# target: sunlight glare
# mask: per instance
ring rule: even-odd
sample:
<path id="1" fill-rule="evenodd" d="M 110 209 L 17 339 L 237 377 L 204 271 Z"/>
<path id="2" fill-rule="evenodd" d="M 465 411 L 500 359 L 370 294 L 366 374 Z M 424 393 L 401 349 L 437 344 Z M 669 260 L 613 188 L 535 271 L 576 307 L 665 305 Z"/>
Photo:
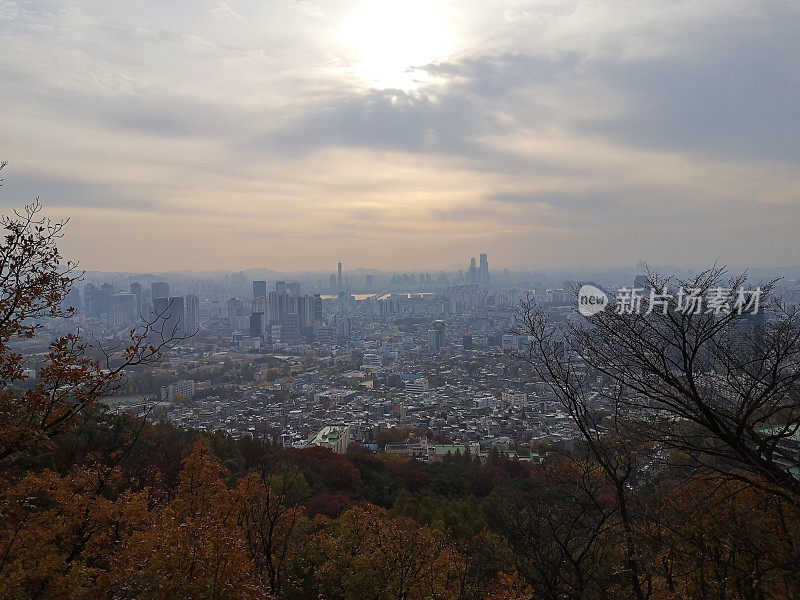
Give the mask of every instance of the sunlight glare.
<path id="1" fill-rule="evenodd" d="M 453 37 L 440 6 L 435 1 L 409 0 L 401 2 L 381 0 L 367 0 L 360 9 L 344 20 L 340 32 L 343 43 L 352 53 L 352 73 L 373 87 L 386 88 L 412 89 L 428 78 L 424 72 L 409 69 L 447 58 L 451 50 Z"/>

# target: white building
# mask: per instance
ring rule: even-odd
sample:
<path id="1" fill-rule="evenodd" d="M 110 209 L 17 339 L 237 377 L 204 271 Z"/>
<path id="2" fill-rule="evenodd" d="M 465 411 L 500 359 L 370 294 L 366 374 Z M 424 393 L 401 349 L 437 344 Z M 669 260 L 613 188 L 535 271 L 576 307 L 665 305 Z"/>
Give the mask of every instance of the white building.
<path id="1" fill-rule="evenodd" d="M 161 401 L 173 401 L 175 394 L 180 394 L 188 398 L 193 398 L 195 394 L 195 384 L 194 380 L 179 380 L 173 384 L 166 386 L 162 386 L 160 396 Z"/>
<path id="2" fill-rule="evenodd" d="M 405 381 L 405 388 L 406 392 L 413 394 L 421 394 L 425 392 L 429 389 L 429 384 L 427 378 L 422 376 L 414 379 L 409 379 Z"/>
<path id="3" fill-rule="evenodd" d="M 350 426 L 338 425 L 329 425 L 324 427 L 315 434 L 309 437 L 308 446 L 316 446 L 327 447 L 337 453 L 345 453 L 350 442 L 351 435 Z"/>
<path id="4" fill-rule="evenodd" d="M 528 396 L 525 392 L 507 391 L 503 391 L 501 397 L 502 402 L 507 405 L 513 407 L 524 407 L 527 401 Z"/>

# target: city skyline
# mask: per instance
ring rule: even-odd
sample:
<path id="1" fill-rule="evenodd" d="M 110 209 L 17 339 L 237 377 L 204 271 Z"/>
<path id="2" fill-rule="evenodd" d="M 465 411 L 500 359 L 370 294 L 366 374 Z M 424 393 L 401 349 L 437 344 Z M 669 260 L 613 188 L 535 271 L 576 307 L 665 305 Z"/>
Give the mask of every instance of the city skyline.
<path id="1" fill-rule="evenodd" d="M 641 258 L 650 264 L 767 266 L 797 264 L 800 175 L 800 120 L 797 112 L 800 9 L 796 4 L 769 2 L 498 2 L 280 2 L 258 5 L 241 1 L 189 3 L 184 0 L 153 4 L 7 0 L 0 4 L 0 124 L 5 138 L 2 208 L 18 207 L 39 196 L 51 216 L 72 218 L 61 250 L 88 269 L 109 271 L 238 269 L 267 262 L 286 270 L 317 270 L 335 256 L 348 264 L 395 270 L 458 264 L 477 247 L 493 256 L 494 264 L 546 267 L 628 265 Z"/>
<path id="2" fill-rule="evenodd" d="M 280 270 L 276 268 L 251 266 L 234 269 L 217 269 L 213 270 L 185 269 L 166 270 L 148 269 L 125 271 L 113 271 L 82 269 L 82 265 L 78 265 L 78 270 L 84 273 L 84 278 L 129 277 L 158 278 L 162 277 L 213 278 L 240 274 L 251 279 L 266 279 L 268 284 L 286 278 L 318 277 L 323 278 L 333 275 L 333 284 L 321 281 L 326 288 L 336 287 L 336 269 L 315 268 L 304 270 Z M 562 267 L 545 267 L 534 265 L 496 265 L 492 267 L 491 272 L 528 275 L 543 274 L 556 277 L 566 274 L 577 274 L 588 276 L 599 273 L 616 273 L 633 272 L 640 274 L 648 269 L 658 273 L 675 275 L 699 272 L 703 268 L 684 265 L 652 265 L 639 261 L 634 264 L 606 265 L 598 267 L 586 264 L 567 265 Z M 343 275 L 354 274 L 364 277 L 373 275 L 416 274 L 439 274 L 458 275 L 459 271 L 463 271 L 465 278 L 469 270 L 469 264 L 439 267 L 431 265 L 413 268 L 382 269 L 359 265 L 343 269 Z M 796 277 L 800 272 L 800 264 L 772 265 L 753 267 L 732 264 L 724 266 L 728 272 L 735 273 L 744 272 L 768 274 L 779 277 Z"/>

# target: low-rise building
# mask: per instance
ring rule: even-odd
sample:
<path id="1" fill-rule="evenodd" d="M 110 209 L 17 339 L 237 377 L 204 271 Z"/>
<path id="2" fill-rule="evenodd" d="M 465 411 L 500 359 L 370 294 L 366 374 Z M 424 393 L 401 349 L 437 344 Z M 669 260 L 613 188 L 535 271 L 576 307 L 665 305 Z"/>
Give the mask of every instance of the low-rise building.
<path id="1" fill-rule="evenodd" d="M 326 447 L 338 453 L 345 453 L 350 442 L 350 427 L 343 425 L 326 425 L 316 433 L 309 437 L 308 445 Z"/>

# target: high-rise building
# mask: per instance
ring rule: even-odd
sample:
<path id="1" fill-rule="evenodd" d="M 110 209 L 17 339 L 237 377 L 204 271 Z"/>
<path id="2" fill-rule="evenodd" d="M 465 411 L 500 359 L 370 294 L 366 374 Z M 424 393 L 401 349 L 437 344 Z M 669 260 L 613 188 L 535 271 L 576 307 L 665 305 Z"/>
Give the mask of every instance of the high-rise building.
<path id="1" fill-rule="evenodd" d="M 467 277 L 467 283 L 478 283 L 478 272 L 476 264 L 476 260 L 473 256 L 470 260 L 470 265 Z"/>
<path id="2" fill-rule="evenodd" d="M 287 314 L 282 317 L 280 325 L 280 336 L 281 342 L 288 343 L 296 343 L 300 340 L 302 324 L 300 315 L 296 314 Z"/>
<path id="3" fill-rule="evenodd" d="M 165 339 L 185 336 L 184 297 L 157 297 L 153 302 L 153 307 L 157 321 L 154 329 L 160 332 Z"/>
<path id="4" fill-rule="evenodd" d="M 130 282 L 130 291 L 134 296 L 135 308 L 134 306 L 135 313 L 135 317 L 139 317 L 142 313 L 142 292 L 143 294 L 142 286 L 140 282 Z"/>
<path id="5" fill-rule="evenodd" d="M 83 292 L 84 310 L 88 316 L 99 316 L 101 313 L 101 301 L 100 297 L 101 293 L 99 288 L 92 283 L 88 283 L 84 288 Z"/>
<path id="6" fill-rule="evenodd" d="M 104 283 L 100 286 L 101 298 L 102 313 L 107 314 L 111 314 L 111 298 L 116 292 L 114 286 L 109 283 Z"/>
<path id="7" fill-rule="evenodd" d="M 284 281 L 277 281 L 275 285 L 275 291 L 280 294 L 285 294 L 286 292 L 286 282 Z"/>
<path id="8" fill-rule="evenodd" d="M 115 325 L 120 325 L 130 323 L 136 318 L 135 301 L 135 296 L 130 293 L 120 293 L 111 295 L 111 315 Z"/>
<path id="9" fill-rule="evenodd" d="M 266 281 L 253 281 L 252 285 L 253 293 L 253 299 L 267 296 L 267 286 Z"/>
<path id="10" fill-rule="evenodd" d="M 441 349 L 442 343 L 442 337 L 440 331 L 436 329 L 430 329 L 428 332 L 428 348 L 431 352 L 436 353 Z"/>
<path id="11" fill-rule="evenodd" d="M 338 295 L 338 302 L 339 310 L 343 312 L 347 312 L 348 311 L 352 301 L 352 295 L 344 291 L 340 291 Z"/>
<path id="12" fill-rule="evenodd" d="M 246 320 L 244 308 L 244 304 L 240 298 L 229 298 L 227 302 L 227 313 L 229 325 L 232 331 L 242 330 L 249 325 L 241 323 Z"/>
<path id="13" fill-rule="evenodd" d="M 441 320 L 435 320 L 433 326 L 433 327 L 428 334 L 428 341 L 429 349 L 433 352 L 438 352 L 444 344 L 445 332 L 445 321 Z"/>
<path id="14" fill-rule="evenodd" d="M 299 296 L 301 292 L 301 284 L 298 282 L 292 282 L 288 284 L 287 289 L 289 294 L 295 296 Z"/>
<path id="15" fill-rule="evenodd" d="M 348 341 L 351 337 L 351 320 L 348 318 L 342 318 L 338 323 L 338 331 L 339 339 L 343 341 Z"/>
<path id="16" fill-rule="evenodd" d="M 254 313 L 250 315 L 249 326 L 249 330 L 250 336 L 254 337 L 258 337 L 262 335 L 264 331 L 264 317 L 263 313 Z"/>
<path id="17" fill-rule="evenodd" d="M 170 288 L 169 283 L 165 282 L 152 282 L 151 285 L 151 299 L 154 300 L 158 298 L 170 298 Z"/>
<path id="18" fill-rule="evenodd" d="M 280 324 L 282 318 L 287 312 L 287 300 L 288 296 L 283 292 L 276 291 L 269 292 L 269 321 L 271 325 L 276 325 Z"/>
<path id="19" fill-rule="evenodd" d="M 321 296 L 319 294 L 315 294 L 311 299 L 310 306 L 311 306 L 310 311 L 310 323 L 321 323 L 323 319 L 322 300 Z"/>
<path id="20" fill-rule="evenodd" d="M 253 304 L 253 312 L 259 312 L 265 315 L 265 318 L 269 313 L 269 306 L 268 297 L 260 297 L 256 298 Z"/>
<path id="21" fill-rule="evenodd" d="M 342 267 L 342 263 L 341 261 L 338 263 L 337 289 L 341 291 L 343 288 Z"/>
<path id="22" fill-rule="evenodd" d="M 80 309 L 82 305 L 81 303 L 81 299 L 79 290 L 75 287 L 72 287 L 65 297 L 62 302 L 63 309 L 67 310 L 71 309 L 76 311 Z"/>
<path id="23" fill-rule="evenodd" d="M 299 315 L 301 332 L 303 331 L 308 321 L 310 303 L 308 296 L 301 296 L 289 295 L 287 298 L 287 314 Z"/>
<path id="24" fill-rule="evenodd" d="M 186 333 L 189 335 L 193 335 L 199 330 L 199 298 L 195 295 L 188 295 L 185 297 L 186 305 L 186 318 L 185 323 Z"/>
<path id="25" fill-rule="evenodd" d="M 331 291 L 335 291 L 336 287 L 336 274 L 332 273 L 330 275 L 330 280 L 329 287 Z"/>
<path id="26" fill-rule="evenodd" d="M 480 277 L 479 283 L 484 287 L 488 287 L 490 282 L 490 278 L 488 261 L 488 257 L 486 253 L 481 253 L 480 256 L 479 277 Z"/>

